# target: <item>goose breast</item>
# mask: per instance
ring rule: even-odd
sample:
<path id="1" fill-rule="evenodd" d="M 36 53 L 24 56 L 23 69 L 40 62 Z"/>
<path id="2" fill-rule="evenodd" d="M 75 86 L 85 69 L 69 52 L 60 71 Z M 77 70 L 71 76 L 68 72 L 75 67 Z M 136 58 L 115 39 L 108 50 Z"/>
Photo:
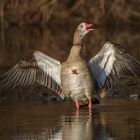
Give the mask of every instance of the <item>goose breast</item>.
<path id="1" fill-rule="evenodd" d="M 89 70 L 87 64 L 83 61 L 85 60 L 81 60 L 79 61 L 69 63 L 67 62 L 62 65 L 61 77 L 62 83 L 62 87 L 63 91 L 62 91 L 64 95 L 68 96 L 74 100 L 83 100 L 87 98 L 87 96 L 93 97 L 93 82 L 91 78 Z"/>

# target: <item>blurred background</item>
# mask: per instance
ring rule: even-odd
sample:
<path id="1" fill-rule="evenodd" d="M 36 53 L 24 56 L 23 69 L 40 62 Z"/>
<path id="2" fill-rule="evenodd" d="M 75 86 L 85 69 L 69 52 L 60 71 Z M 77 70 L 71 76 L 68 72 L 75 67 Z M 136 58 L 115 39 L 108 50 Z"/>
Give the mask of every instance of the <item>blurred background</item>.
<path id="1" fill-rule="evenodd" d="M 140 20 L 140 0 L 74 0 L 67 0 L 63 1 L 59 0 L 0 0 L 0 71 L 1 73 L 11 67 L 18 62 L 18 60 L 26 58 L 27 56 L 35 50 L 39 50 L 52 57 L 62 62 L 65 61 L 69 54 L 70 49 L 72 45 L 73 34 L 77 25 L 82 22 L 94 23 L 94 27 L 96 27 L 96 30 L 88 34 L 84 42 L 83 56 L 88 60 L 97 53 L 106 41 L 110 41 L 122 44 L 136 59 L 140 61 Z M 128 95 L 128 89 L 124 93 L 124 88 L 120 93 L 124 96 Z M 114 89 L 118 92 L 118 88 Z M 124 82 L 127 88 L 128 85 Z M 134 90 L 135 86 L 131 89 Z M 19 97 L 22 98 L 23 94 Z M 9 98 L 13 97 L 13 94 Z M 139 88 L 140 86 L 136 84 Z M 137 94 L 139 94 L 137 90 Z"/>

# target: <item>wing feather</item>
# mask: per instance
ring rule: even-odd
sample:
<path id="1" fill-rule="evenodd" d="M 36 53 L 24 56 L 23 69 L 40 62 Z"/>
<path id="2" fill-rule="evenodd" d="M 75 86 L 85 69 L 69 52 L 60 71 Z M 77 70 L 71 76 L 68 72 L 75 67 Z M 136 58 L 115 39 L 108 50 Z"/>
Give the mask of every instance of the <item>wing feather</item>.
<path id="1" fill-rule="evenodd" d="M 28 82 L 30 74 L 29 76 L 29 70 L 27 69 L 25 69 L 26 72 L 25 75 L 26 73 L 25 77 L 25 81 L 23 81 L 23 86 L 28 86 Z M 36 73 L 35 72 L 35 74 L 36 74 Z"/>
<path id="2" fill-rule="evenodd" d="M 104 87 L 108 89 L 110 89 L 116 84 L 120 77 L 126 76 L 130 76 L 139 77 L 140 75 L 140 63 L 127 52 L 121 45 L 113 43 L 108 42 L 106 43 L 105 43 L 103 47 L 96 56 L 95 56 L 89 61 L 89 65 L 92 71 L 93 76 L 95 79 L 97 87 L 97 90 Z"/>
<path id="3" fill-rule="evenodd" d="M 8 75 L 5 74 L 3 77 L 4 78 L 2 82 L 1 83 L 2 86 L 0 87 L 5 88 L 10 88 L 11 87 L 13 83 L 16 78 L 16 76 L 15 76 L 18 72 L 19 71 L 19 67 L 16 67 L 15 71 L 13 70 L 15 69 L 13 69 L 7 73 Z M 10 74 L 11 72 L 11 76 Z M 12 74 L 12 72 L 13 72 L 13 73 Z"/>
<path id="4" fill-rule="evenodd" d="M 23 73 L 23 77 L 19 86 L 23 86 L 21 85 L 25 86 L 26 84 L 27 71 L 28 70 L 24 70 Z"/>
<path id="5" fill-rule="evenodd" d="M 2 77 L 7 76 L 8 74 L 8 76 L 12 74 L 14 73 L 12 72 L 15 72 L 18 67 L 18 64 L 17 64 L 8 71 L 2 75 Z"/>
<path id="6" fill-rule="evenodd" d="M 28 86 L 33 85 L 37 83 L 38 84 L 43 85 L 58 93 L 60 93 L 61 89 L 61 81 L 60 77 L 61 73 L 61 67 L 62 67 L 59 61 L 56 60 L 38 51 L 37 51 L 33 53 L 33 55 L 32 60 L 28 61 L 20 61 L 7 72 L 3 74 L 2 79 L 2 80 L 0 83 L 0 87 L 5 88 L 13 88 L 19 86 Z"/>
<path id="7" fill-rule="evenodd" d="M 24 75 L 24 70 L 21 70 L 20 72 L 20 76 L 22 80 L 17 80 L 16 86 L 17 85 L 18 86 L 22 83 Z"/>

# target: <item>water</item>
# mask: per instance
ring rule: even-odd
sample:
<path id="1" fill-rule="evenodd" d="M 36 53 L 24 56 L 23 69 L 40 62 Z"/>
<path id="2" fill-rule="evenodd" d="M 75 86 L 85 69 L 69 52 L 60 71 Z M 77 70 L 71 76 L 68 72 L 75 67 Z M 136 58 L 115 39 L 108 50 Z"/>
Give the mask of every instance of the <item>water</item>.
<path id="1" fill-rule="evenodd" d="M 140 112 L 139 108 L 140 102 L 138 101 L 114 100 L 107 100 L 99 105 L 95 105 L 92 111 L 93 112 L 89 112 L 87 108 L 82 108 L 79 112 L 75 110 L 75 107 L 70 103 L 61 103 L 39 104 L 23 104 L 5 105 L 0 107 L 0 139 L 3 140 L 86 140 L 84 139 L 91 140 L 140 140 Z"/>

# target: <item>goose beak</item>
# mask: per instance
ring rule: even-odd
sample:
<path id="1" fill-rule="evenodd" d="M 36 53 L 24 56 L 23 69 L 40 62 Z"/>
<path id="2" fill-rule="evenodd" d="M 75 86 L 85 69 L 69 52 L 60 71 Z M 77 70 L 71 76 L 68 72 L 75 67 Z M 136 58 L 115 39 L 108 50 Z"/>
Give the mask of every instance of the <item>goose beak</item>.
<path id="1" fill-rule="evenodd" d="M 87 24 L 86 22 L 85 26 L 88 31 L 90 31 L 94 30 L 93 25 L 94 24 Z"/>

